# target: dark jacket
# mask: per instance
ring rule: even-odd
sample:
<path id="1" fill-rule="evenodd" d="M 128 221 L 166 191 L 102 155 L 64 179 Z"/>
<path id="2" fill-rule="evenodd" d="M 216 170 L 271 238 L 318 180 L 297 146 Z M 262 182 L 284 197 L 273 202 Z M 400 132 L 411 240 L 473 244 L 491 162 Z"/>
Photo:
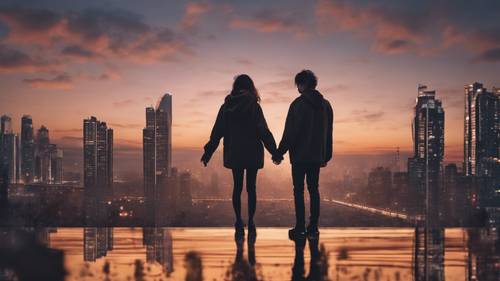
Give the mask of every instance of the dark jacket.
<path id="1" fill-rule="evenodd" d="M 326 164 L 332 157 L 333 110 L 329 102 L 317 91 L 313 90 L 302 94 L 291 103 L 286 120 L 284 132 L 278 150 L 280 154 L 284 154 L 289 151 L 291 164 Z"/>
<path id="2" fill-rule="evenodd" d="M 223 152 L 224 166 L 231 169 L 236 168 L 254 168 L 258 169 L 263 168 L 264 162 L 264 156 L 263 143 L 268 151 L 273 155 L 277 153 L 276 144 L 273 135 L 269 130 L 261 108 L 255 96 L 246 92 L 240 92 L 240 93 L 228 95 L 220 109 L 208 143 L 204 146 L 205 152 L 202 159 L 209 160 L 219 144 L 220 139 L 224 138 L 223 142 L 224 148 Z"/>

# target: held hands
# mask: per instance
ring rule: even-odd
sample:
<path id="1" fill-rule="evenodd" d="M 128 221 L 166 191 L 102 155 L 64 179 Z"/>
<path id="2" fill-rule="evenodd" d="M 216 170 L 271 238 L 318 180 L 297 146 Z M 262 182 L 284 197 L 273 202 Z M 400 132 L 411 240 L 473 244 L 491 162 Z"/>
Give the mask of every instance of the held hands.
<path id="1" fill-rule="evenodd" d="M 203 154 L 200 161 L 202 162 L 205 167 L 207 167 L 207 165 L 210 159 L 209 159 L 208 155 L 204 154 Z"/>
<path id="2" fill-rule="evenodd" d="M 275 153 L 272 157 L 272 160 L 275 165 L 279 165 L 282 161 L 284 158 L 282 157 L 284 156 L 279 153 Z"/>

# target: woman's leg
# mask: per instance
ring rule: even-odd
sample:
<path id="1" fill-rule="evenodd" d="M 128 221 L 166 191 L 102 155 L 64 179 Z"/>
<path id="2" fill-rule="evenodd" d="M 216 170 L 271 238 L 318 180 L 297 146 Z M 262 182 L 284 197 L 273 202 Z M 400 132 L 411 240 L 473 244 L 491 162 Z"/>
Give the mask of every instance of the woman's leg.
<path id="1" fill-rule="evenodd" d="M 241 195 L 243 187 L 243 176 L 244 170 L 242 169 L 232 169 L 233 179 L 234 187 L 233 185 L 232 201 L 233 207 L 235 214 L 237 223 L 243 225 L 242 223 L 241 212 Z"/>
<path id="2" fill-rule="evenodd" d="M 253 220 L 255 214 L 256 208 L 256 185 L 257 169 L 247 169 L 246 172 L 246 187 L 248 195 L 248 214 L 249 218 L 248 225 L 254 225 Z"/>

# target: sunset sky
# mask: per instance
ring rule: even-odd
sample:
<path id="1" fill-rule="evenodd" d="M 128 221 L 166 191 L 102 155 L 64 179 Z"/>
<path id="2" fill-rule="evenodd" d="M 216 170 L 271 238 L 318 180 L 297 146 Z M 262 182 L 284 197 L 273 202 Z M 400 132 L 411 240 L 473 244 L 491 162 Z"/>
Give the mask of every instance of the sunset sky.
<path id="1" fill-rule="evenodd" d="M 271 130 L 279 142 L 289 104 L 297 95 L 293 82 L 294 74 L 305 68 L 313 70 L 319 78 L 318 88 L 332 103 L 335 114 L 335 154 L 368 154 L 392 151 L 398 146 L 404 151 L 411 150 L 411 118 L 419 82 L 436 90 L 445 110 L 445 158 L 459 161 L 462 156 L 463 142 L 463 86 L 474 81 L 483 82 L 488 89 L 500 85 L 500 1 L 298 1 L 131 1 L 120 0 L 92 1 L 4 1 L 0 3 L 0 114 L 11 114 L 19 132 L 21 114 L 32 114 L 36 128 L 43 124 L 49 128 L 53 141 L 64 146 L 81 146 L 82 120 L 92 114 L 115 129 L 115 143 L 117 147 L 142 147 L 142 129 L 145 123 L 145 107 L 153 104 L 166 92 L 173 94 L 173 148 L 199 148 L 206 142 L 218 109 L 228 91 L 236 74 L 247 73 L 254 79 L 262 98 L 262 106 Z"/>

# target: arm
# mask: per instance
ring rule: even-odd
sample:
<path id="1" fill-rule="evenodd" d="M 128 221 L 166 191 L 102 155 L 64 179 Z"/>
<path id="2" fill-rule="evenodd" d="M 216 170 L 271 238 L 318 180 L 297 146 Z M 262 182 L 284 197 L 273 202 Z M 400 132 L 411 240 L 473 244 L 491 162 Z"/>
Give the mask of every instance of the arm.
<path id="1" fill-rule="evenodd" d="M 327 128 L 326 134 L 327 132 L 326 139 L 326 162 L 330 161 L 332 159 L 333 145 L 333 110 L 329 102 L 326 104 L 327 110 Z"/>
<path id="2" fill-rule="evenodd" d="M 257 131 L 259 138 L 264 144 L 265 147 L 268 151 L 270 153 L 274 156 L 277 153 L 277 149 L 275 140 L 272 134 L 269 129 L 262 110 L 261 106 L 257 104 Z"/>
<path id="3" fill-rule="evenodd" d="M 219 110 L 216 120 L 211 133 L 210 138 L 206 145 L 204 147 L 204 153 L 201 160 L 204 164 L 208 163 L 213 154 L 217 148 L 219 144 L 220 140 L 224 135 L 224 122 L 223 109 L 223 105 L 222 105 Z"/>
<path id="4" fill-rule="evenodd" d="M 296 126 L 298 125 L 297 121 L 297 117 L 294 109 L 294 105 L 293 102 L 290 106 L 286 119 L 285 126 L 282 138 L 279 145 L 278 152 L 282 155 L 286 153 L 293 144 L 295 140 L 298 131 Z"/>

